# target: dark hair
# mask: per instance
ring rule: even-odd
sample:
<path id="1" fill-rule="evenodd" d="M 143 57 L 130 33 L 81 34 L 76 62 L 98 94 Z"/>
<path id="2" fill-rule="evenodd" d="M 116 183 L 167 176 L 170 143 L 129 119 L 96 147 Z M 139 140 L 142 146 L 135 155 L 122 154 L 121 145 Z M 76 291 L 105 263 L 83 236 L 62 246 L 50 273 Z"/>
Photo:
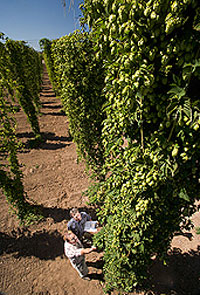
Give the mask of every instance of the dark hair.
<path id="1" fill-rule="evenodd" d="M 70 216 L 72 217 L 78 212 L 80 211 L 77 209 L 79 208 L 75 207 L 71 209 L 70 212 Z"/>

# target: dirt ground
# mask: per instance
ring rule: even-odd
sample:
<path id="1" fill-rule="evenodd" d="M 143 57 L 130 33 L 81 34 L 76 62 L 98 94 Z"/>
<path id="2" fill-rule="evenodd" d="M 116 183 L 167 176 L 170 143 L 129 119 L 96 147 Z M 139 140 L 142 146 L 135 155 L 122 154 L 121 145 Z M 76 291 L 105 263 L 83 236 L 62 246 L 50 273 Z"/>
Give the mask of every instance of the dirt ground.
<path id="1" fill-rule="evenodd" d="M 70 264 L 69 260 L 64 257 L 62 235 L 66 228 L 69 217 L 69 210 L 75 206 L 91 214 L 95 219 L 95 211 L 87 205 L 87 199 L 83 196 L 82 192 L 87 189 L 89 182 L 88 176 L 85 172 L 85 167 L 83 163 L 77 163 L 77 157 L 75 144 L 71 140 L 68 133 L 68 119 L 61 110 L 61 103 L 55 96 L 45 70 L 43 78 L 43 83 L 41 95 L 42 109 L 42 115 L 39 119 L 41 131 L 45 140 L 38 148 L 32 149 L 25 148 L 18 156 L 22 166 L 24 186 L 29 198 L 43 206 L 43 211 L 46 217 L 45 221 L 26 227 L 20 227 L 17 218 L 9 213 L 9 208 L 4 196 L 1 194 L 0 219 L 0 294 L 15 295 L 103 295 L 102 253 L 92 253 L 87 256 L 87 262 L 93 279 L 89 282 L 81 279 Z M 146 294 L 189 295 L 200 295 L 200 235 L 196 234 L 195 227 L 200 226 L 200 213 L 198 212 L 193 215 L 194 229 L 189 233 L 175 236 L 172 242 L 172 249 L 167 266 L 165 266 L 156 261 L 153 262 L 151 272 L 153 276 L 152 285 L 152 290 Z M 24 114 L 21 110 L 16 115 L 18 125 L 17 130 L 17 135 L 25 145 L 32 136 L 31 130 Z"/>

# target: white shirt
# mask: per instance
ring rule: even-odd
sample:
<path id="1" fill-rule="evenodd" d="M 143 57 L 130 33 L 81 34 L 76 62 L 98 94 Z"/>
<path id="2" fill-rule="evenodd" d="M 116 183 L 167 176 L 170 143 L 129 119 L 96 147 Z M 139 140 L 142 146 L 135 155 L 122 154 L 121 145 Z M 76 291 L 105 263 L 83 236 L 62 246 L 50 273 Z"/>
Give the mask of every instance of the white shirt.
<path id="1" fill-rule="evenodd" d="M 81 253 L 83 247 L 80 241 L 75 245 L 70 244 L 69 242 L 65 241 L 64 244 L 64 252 L 66 256 L 70 259 L 71 263 L 77 266 L 78 265 L 83 262 L 84 257 Z"/>

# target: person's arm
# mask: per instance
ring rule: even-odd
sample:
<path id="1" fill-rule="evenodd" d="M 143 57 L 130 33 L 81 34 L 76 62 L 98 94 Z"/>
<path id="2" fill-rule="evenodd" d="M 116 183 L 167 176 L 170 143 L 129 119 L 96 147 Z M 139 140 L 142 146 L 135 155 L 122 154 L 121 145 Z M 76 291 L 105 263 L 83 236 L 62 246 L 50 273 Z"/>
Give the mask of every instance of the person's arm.
<path id="1" fill-rule="evenodd" d="M 82 234 L 81 232 L 78 224 L 77 221 L 76 221 L 72 218 L 68 224 L 68 230 L 70 230 L 80 239 L 82 235 Z"/>
<path id="2" fill-rule="evenodd" d="M 84 221 L 84 222 L 92 220 L 91 216 L 87 213 L 85 212 L 81 212 L 81 216 Z"/>
<path id="3" fill-rule="evenodd" d="M 96 250 L 96 247 L 92 246 L 91 248 L 87 248 L 83 249 L 85 248 L 81 249 L 81 255 L 88 254 Z"/>
<path id="4" fill-rule="evenodd" d="M 88 221 L 92 221 L 92 219 L 90 215 L 86 213 L 87 215 L 87 219 Z"/>

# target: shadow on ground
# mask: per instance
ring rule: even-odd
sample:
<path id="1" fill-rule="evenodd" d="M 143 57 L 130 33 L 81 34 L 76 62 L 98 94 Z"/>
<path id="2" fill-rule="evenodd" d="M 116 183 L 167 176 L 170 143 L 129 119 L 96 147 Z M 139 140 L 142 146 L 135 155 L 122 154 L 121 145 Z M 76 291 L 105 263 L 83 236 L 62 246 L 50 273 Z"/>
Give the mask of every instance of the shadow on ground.
<path id="1" fill-rule="evenodd" d="M 44 109 L 47 108 L 47 109 L 62 109 L 62 105 L 59 104 L 59 105 L 49 105 L 46 102 L 45 105 L 42 106 L 42 108 L 44 108 Z M 47 104 L 47 105 L 46 104 Z"/>
<path id="2" fill-rule="evenodd" d="M 56 95 L 50 90 L 50 91 L 45 93 L 41 93 L 40 96 L 51 98 L 49 97 L 55 97 L 56 99 Z M 46 88 L 46 90 L 49 90 L 49 88 Z M 54 102 L 49 102 L 52 103 Z M 45 90 L 45 89 L 44 88 L 44 90 Z M 43 104 L 43 103 L 42 102 L 42 104 Z"/>
<path id="3" fill-rule="evenodd" d="M 104 277 L 102 273 L 101 274 L 93 273 L 91 274 L 89 274 L 88 277 L 90 277 L 91 280 L 96 280 L 104 282 Z"/>
<path id="4" fill-rule="evenodd" d="M 56 133 L 50 132 L 41 132 L 42 140 L 38 141 L 34 139 L 34 135 L 33 132 L 21 132 L 23 133 L 18 133 L 16 134 L 17 138 L 23 139 L 26 138 L 27 140 L 23 145 L 25 149 L 29 149 L 32 148 L 37 149 L 56 150 L 70 145 L 72 140 L 73 139 L 69 136 L 67 137 L 63 136 L 58 136 L 54 134 Z M 58 141 L 58 143 L 50 142 L 48 141 Z M 18 152 L 25 152 L 23 149 Z M 67 144 L 65 143 L 68 142 Z"/>
<path id="5" fill-rule="evenodd" d="M 168 258 L 167 266 L 158 261 L 155 261 L 152 266 L 150 272 L 152 276 L 152 279 L 150 283 L 152 292 L 146 293 L 149 295 L 159 295 L 163 294 L 170 295 L 200 295 L 200 247 L 199 245 L 196 251 L 191 250 L 189 253 L 182 253 L 179 248 L 173 248 Z"/>
<path id="6" fill-rule="evenodd" d="M 56 112 L 50 112 L 46 113 L 42 112 L 41 114 L 47 116 L 45 115 L 54 116 L 66 116 L 65 112 L 61 110 L 62 111 Z"/>
<path id="7" fill-rule="evenodd" d="M 54 260 L 57 256 L 61 256 L 63 253 L 63 242 L 61 234 L 56 231 L 50 232 L 46 232 L 45 230 L 37 232 L 32 233 L 27 229 L 18 230 L 18 231 L 13 230 L 10 235 L 0 232 L 0 245 L 1 243 L 0 252 L 0 256 L 4 253 L 9 254 L 13 253 L 14 258 L 33 256 L 37 257 L 42 260 Z"/>

